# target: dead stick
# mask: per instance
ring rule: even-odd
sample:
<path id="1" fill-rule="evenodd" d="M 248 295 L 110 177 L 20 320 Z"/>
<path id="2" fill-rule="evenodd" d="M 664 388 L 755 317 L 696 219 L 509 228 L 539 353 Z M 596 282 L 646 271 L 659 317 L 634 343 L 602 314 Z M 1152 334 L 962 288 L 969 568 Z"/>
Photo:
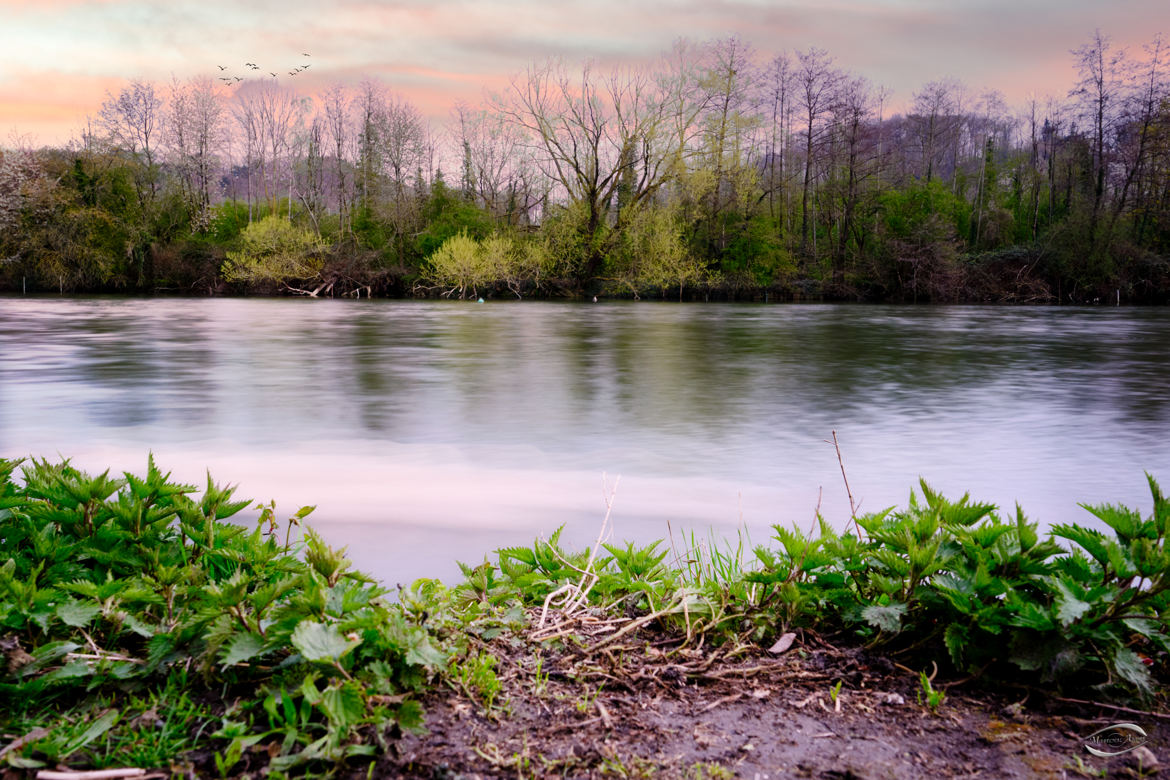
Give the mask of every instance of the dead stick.
<path id="1" fill-rule="evenodd" d="M 606 707 L 599 699 L 595 699 L 594 704 L 604 724 L 605 728 L 612 730 L 614 725 L 612 718 Z"/>
<path id="2" fill-rule="evenodd" d="M 719 698 L 700 710 L 700 714 L 708 712 L 724 704 L 728 704 L 736 701 L 742 697 L 744 693 L 735 693 Z"/>
<path id="3" fill-rule="evenodd" d="M 0 758 L 10 751 L 18 749 L 31 742 L 33 742 L 49 734 L 50 730 L 46 728 L 37 728 L 32 731 L 14 740 L 7 745 L 0 749 Z"/>
<path id="4" fill-rule="evenodd" d="M 665 608 L 632 621 L 620 630 L 599 642 L 590 649 L 591 652 L 595 652 L 606 645 L 610 644 L 619 638 L 653 621 L 666 615 L 674 613 L 679 607 L 681 603 L 675 603 Z"/>
<path id="5" fill-rule="evenodd" d="M 1051 696 L 1052 699 L 1063 702 L 1092 706 L 1102 707 L 1117 711 L 1138 715 L 1143 715 L 1166 720 L 1170 720 L 1170 714 L 1135 709 L 1122 706 L 1099 702 L 1055 696 Z"/>
<path id="6" fill-rule="evenodd" d="M 856 514 L 856 507 L 847 478 L 840 448 L 838 443 L 836 431 L 832 429 L 832 435 L 833 441 L 850 504 L 851 510 L 851 515 L 854 522 L 858 537 L 861 540 L 861 533 Z"/>
<path id="7" fill-rule="evenodd" d="M 118 780 L 125 778 L 144 777 L 146 770 L 139 768 L 120 768 L 114 769 L 83 771 L 62 771 L 44 770 L 38 771 L 36 776 L 37 780 Z"/>

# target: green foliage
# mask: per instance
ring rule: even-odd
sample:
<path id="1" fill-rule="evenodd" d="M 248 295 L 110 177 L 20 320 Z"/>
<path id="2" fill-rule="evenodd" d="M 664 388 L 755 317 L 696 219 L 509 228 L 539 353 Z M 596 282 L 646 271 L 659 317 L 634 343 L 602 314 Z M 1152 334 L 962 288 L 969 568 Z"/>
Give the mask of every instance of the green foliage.
<path id="1" fill-rule="evenodd" d="M 584 592 L 590 604 L 651 612 L 662 629 L 704 633 L 715 641 L 737 637 L 749 625 L 756 640 L 764 643 L 796 626 L 852 631 L 869 643 L 949 661 L 958 672 L 1008 677 L 1024 674 L 1062 685 L 1097 684 L 1130 693 L 1148 694 L 1155 686 L 1150 664 L 1166 667 L 1170 638 L 1166 609 L 1170 587 L 1170 504 L 1151 477 L 1154 512 L 1147 517 L 1123 506 L 1086 506 L 1113 534 L 1075 525 L 1056 525 L 1046 539 L 1018 508 L 1010 519 L 1001 518 L 993 505 L 973 502 L 968 495 L 952 502 L 923 483 L 903 511 L 885 510 L 857 518 L 863 536 L 836 532 L 821 518 L 817 535 L 776 525 L 772 545 L 755 546 L 753 566 L 744 566 L 740 554 L 695 541 L 671 564 L 660 543 L 603 546 L 610 556 L 595 560 L 560 549 L 556 535 L 529 548 L 500 549 L 497 566 L 464 567 L 469 580 L 459 588 L 470 598 L 500 606 L 514 599 L 541 606 L 552 595 Z M 1074 542 L 1072 550 L 1061 549 L 1056 538 Z"/>
<path id="2" fill-rule="evenodd" d="M 757 215 L 745 221 L 738 231 L 734 233 L 720 259 L 721 269 L 726 278 L 733 280 L 743 279 L 749 285 L 766 287 L 785 281 L 795 273 L 796 265 L 792 254 L 780 239 L 780 231 L 774 221 L 762 215 Z"/>
<path id="3" fill-rule="evenodd" d="M 686 245 L 681 227 L 669 208 L 628 208 L 629 220 L 623 235 L 622 249 L 617 253 L 613 268 L 620 285 L 635 293 L 648 288 L 664 292 L 676 290 L 681 298 L 684 286 L 698 284 L 705 279 L 704 267 L 691 254 Z"/>
<path id="4" fill-rule="evenodd" d="M 455 679 L 468 693 L 479 700 L 487 712 L 491 713 L 501 686 L 495 671 L 496 667 L 496 658 L 488 653 L 480 653 L 466 659 L 455 667 Z"/>
<path id="5" fill-rule="evenodd" d="M 0 710 L 18 717 L 31 706 L 68 708 L 82 701 L 78 726 L 30 744 L 9 760 L 23 766 L 64 761 L 109 732 L 107 753 L 124 756 L 141 730 L 119 728 L 117 707 L 91 712 L 90 697 L 112 697 L 126 689 L 146 692 L 157 710 L 190 670 L 205 684 L 255 693 L 216 731 L 228 744 L 216 760 L 223 773 L 241 761 L 245 747 L 284 729 L 284 744 L 271 765 L 282 770 L 312 762 L 334 762 L 373 754 L 359 733 L 362 725 L 401 718 L 404 728 L 417 726 L 420 712 L 407 696 L 448 664 L 448 653 L 437 638 L 407 620 L 401 609 L 382 600 L 386 592 L 350 567 L 350 562 L 309 530 L 302 544 L 279 543 L 271 505 L 253 532 L 225 521 L 249 505 L 209 479 L 200 496 L 193 486 L 173 483 L 150 458 L 144 475 L 88 475 L 69 464 L 35 460 L 23 464 L 21 481 L 13 476 L 22 463 L 0 460 L 0 528 L 6 559 L 0 567 L 0 636 L 8 660 L 0 675 Z M 295 701 L 296 712 L 276 724 L 268 701 Z M 386 708 L 379 697 L 396 697 L 396 708 Z M 303 509 L 289 523 L 298 523 L 310 510 Z"/>
<path id="6" fill-rule="evenodd" d="M 439 176 L 432 186 L 430 195 L 423 209 L 422 217 L 426 226 L 416 239 L 417 251 L 421 257 L 431 257 L 444 243 L 462 233 L 478 241 L 486 238 L 493 231 L 493 223 L 489 214 L 460 197 L 458 193 L 450 190 Z"/>
<path id="7" fill-rule="evenodd" d="M 249 210 L 247 204 L 236 201 L 225 201 L 212 209 L 209 230 L 209 235 L 222 244 L 226 244 L 236 241 L 238 237 L 247 227 L 249 223 Z"/>
<path id="8" fill-rule="evenodd" d="M 324 247 L 319 238 L 309 230 L 298 228 L 285 218 L 274 214 L 252 223 L 239 234 L 240 249 L 227 252 L 227 260 L 221 269 L 225 280 L 236 282 L 281 281 L 313 278 L 320 272 L 324 263 L 320 255 Z"/>
<path id="9" fill-rule="evenodd" d="M 866 514 L 842 534 L 822 519 L 809 532 L 777 525 L 768 545 L 689 539 L 680 555 L 662 542 L 613 544 L 576 552 L 562 548 L 559 531 L 528 546 L 499 549 L 494 562 L 461 566 L 465 580 L 453 588 L 424 579 L 401 591 L 397 602 L 312 531 L 292 542 L 287 534 L 312 511 L 305 507 L 289 519 L 283 540 L 273 504 L 262 505 L 254 530 L 227 521 L 250 505 L 209 478 L 202 490 L 174 482 L 149 459 L 144 474 L 86 474 L 67 462 L 0 460 L 0 654 L 0 731 L 39 735 L 3 758 L 13 768 L 33 768 L 55 764 L 168 766 L 181 773 L 185 755 L 198 746 L 221 775 L 261 772 L 288 774 L 369 762 L 386 744 L 379 735 L 388 723 L 419 729 L 423 712 L 413 697 L 438 677 L 476 701 L 489 715 L 499 707 L 500 670 L 483 643 L 527 625 L 526 609 L 579 609 L 634 618 L 638 625 L 705 643 L 753 641 L 765 647 L 794 626 L 851 633 L 867 644 L 897 651 L 907 663 L 949 660 L 954 671 L 994 679 L 1029 678 L 1062 686 L 1096 686 L 1100 693 L 1151 695 L 1170 657 L 1170 632 L 1165 615 L 1170 587 L 1170 504 L 1151 476 L 1152 514 L 1112 505 L 1085 506 L 1105 530 L 1074 524 L 1057 524 L 1045 538 L 1019 509 L 1008 518 L 966 496 L 952 502 L 923 483 L 904 509 Z M 919 700 L 934 711 L 945 698 L 923 673 Z"/>
<path id="10" fill-rule="evenodd" d="M 449 238 L 427 258 L 426 278 L 433 283 L 447 289 L 443 294 L 448 297 L 458 291 L 460 299 L 489 292 L 493 287 L 503 285 L 519 297 L 525 284 L 539 285 L 545 275 L 548 260 L 539 245 L 518 243 L 505 235 L 497 233 L 478 240 L 464 230 Z"/>
<path id="11" fill-rule="evenodd" d="M 919 703 L 929 707 L 930 710 L 935 711 L 939 708 L 946 698 L 945 693 L 934 688 L 931 679 L 927 676 L 925 672 L 919 672 L 919 678 L 920 688 L 918 694 L 918 699 Z"/>
<path id="12" fill-rule="evenodd" d="M 904 240 L 917 240 L 928 234 L 936 238 L 965 235 L 969 232 L 970 207 L 939 180 L 934 180 L 928 183 L 916 183 L 901 189 L 887 189 L 879 196 L 879 207 L 887 234 L 891 237 Z"/>
<path id="13" fill-rule="evenodd" d="M 488 285 L 498 277 L 488 257 L 481 249 L 480 243 L 465 232 L 460 233 L 447 239 L 427 260 L 430 267 L 428 276 L 434 283 L 451 288 L 450 292 L 458 291 L 460 299 L 467 297 L 468 292 L 475 298 L 479 289 Z"/>

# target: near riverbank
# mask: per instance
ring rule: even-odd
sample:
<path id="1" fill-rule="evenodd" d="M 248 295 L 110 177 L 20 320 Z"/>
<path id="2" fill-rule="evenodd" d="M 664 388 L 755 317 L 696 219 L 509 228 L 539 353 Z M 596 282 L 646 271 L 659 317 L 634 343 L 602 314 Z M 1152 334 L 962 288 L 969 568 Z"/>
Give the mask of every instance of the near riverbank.
<path id="1" fill-rule="evenodd" d="M 1079 773 L 1150 773 L 1165 756 L 1170 504 L 1151 477 L 1151 514 L 1109 505 L 1089 509 L 1111 532 L 1057 524 L 1045 538 L 1021 514 L 1002 519 L 990 505 L 945 499 L 924 485 L 907 508 L 855 517 L 847 531 L 776 527 L 774 539 L 754 550 L 673 540 L 642 546 L 607 543 L 607 524 L 588 550 L 563 550 L 556 533 L 529 546 L 500 549 L 453 588 L 425 579 L 391 594 L 310 531 L 298 534 L 309 508 L 286 519 L 269 503 L 254 530 L 225 522 L 250 504 L 209 480 L 204 490 L 174 483 L 150 461 L 145 475 L 87 475 L 65 463 L 0 461 L 0 536 L 7 561 L 0 565 L 0 729 L 6 777 L 131 767 L 141 772 L 74 777 L 316 776 L 1055 777 Z M 1084 750 L 1087 737 L 1119 722 L 1135 723 L 1147 744 L 1116 757 L 1095 757 Z"/>

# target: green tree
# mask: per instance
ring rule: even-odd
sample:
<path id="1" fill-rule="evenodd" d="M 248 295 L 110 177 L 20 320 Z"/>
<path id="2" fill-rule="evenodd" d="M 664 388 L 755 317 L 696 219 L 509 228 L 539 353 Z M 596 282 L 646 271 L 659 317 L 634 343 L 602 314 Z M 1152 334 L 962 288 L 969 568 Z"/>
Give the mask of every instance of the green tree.
<path id="1" fill-rule="evenodd" d="M 479 289 L 498 279 L 497 269 L 493 267 L 493 258 L 483 251 L 479 242 L 464 231 L 461 231 L 448 239 L 426 260 L 429 266 L 425 275 L 436 284 L 451 288 L 443 294 L 448 297 L 458 291 L 460 300 L 466 298 L 469 291 L 476 296 Z"/>
<path id="2" fill-rule="evenodd" d="M 296 227 L 283 216 L 271 215 L 249 225 L 240 235 L 240 249 L 227 252 L 227 260 L 220 269 L 226 281 L 249 282 L 301 280 L 318 276 L 323 266 L 323 243 L 312 231 Z"/>

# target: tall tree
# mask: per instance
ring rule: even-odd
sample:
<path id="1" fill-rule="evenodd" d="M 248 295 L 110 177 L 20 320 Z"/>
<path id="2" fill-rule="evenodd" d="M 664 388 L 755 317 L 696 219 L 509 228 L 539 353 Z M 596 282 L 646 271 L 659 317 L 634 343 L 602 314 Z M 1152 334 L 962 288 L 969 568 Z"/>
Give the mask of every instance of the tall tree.
<path id="1" fill-rule="evenodd" d="M 206 227 L 212 196 L 212 184 L 220 165 L 219 150 L 227 145 L 228 136 L 225 124 L 225 108 L 221 96 L 208 77 L 196 77 L 184 82 L 172 81 L 169 104 L 166 114 L 165 133 L 171 163 L 181 176 L 184 193 L 198 225 Z"/>
<path id="2" fill-rule="evenodd" d="M 1106 188 L 1108 157 L 1107 140 L 1117 120 L 1117 112 L 1122 95 L 1122 80 L 1125 58 L 1124 51 L 1115 49 L 1109 39 L 1098 28 L 1089 42 L 1073 51 L 1080 79 L 1068 97 L 1075 98 L 1080 117 L 1089 123 L 1091 129 L 1092 173 L 1092 202 L 1089 235 L 1091 246 L 1097 242 L 1097 227 Z"/>
<path id="3" fill-rule="evenodd" d="M 579 74 L 570 74 L 560 63 L 548 62 L 530 67 L 525 73 L 513 79 L 509 91 L 494 100 L 493 107 L 500 115 L 526 132 L 526 143 L 547 176 L 557 183 L 582 220 L 577 227 L 583 249 L 579 279 L 595 279 L 606 255 L 611 213 L 619 187 L 625 182 L 629 192 L 629 206 L 636 208 L 658 191 L 671 169 L 670 164 L 680 156 L 679 139 L 686 137 L 687 131 L 668 127 L 668 98 L 646 71 L 618 68 L 601 77 L 587 64 Z"/>
<path id="4" fill-rule="evenodd" d="M 750 147 L 750 134 L 761 125 L 754 100 L 758 76 L 751 48 L 736 36 L 713 41 L 709 46 L 700 86 L 704 93 L 705 112 L 702 118 L 702 144 L 699 158 L 709 176 L 700 178 L 705 184 L 699 196 L 705 203 L 705 216 L 707 223 L 707 253 L 714 258 L 725 248 L 727 243 L 725 211 L 753 188 L 757 178 Z"/>
<path id="5" fill-rule="evenodd" d="M 957 157 L 961 116 L 959 103 L 962 87 L 960 83 L 952 79 L 930 81 L 914 94 L 912 121 L 917 129 L 920 151 L 921 166 L 920 174 L 928 185 L 933 179 L 940 160 L 948 147 L 953 148 Z"/>
<path id="6" fill-rule="evenodd" d="M 351 162 L 354 144 L 352 118 L 351 113 L 353 102 L 352 94 L 344 85 L 336 84 L 327 88 L 321 98 L 324 117 L 325 133 L 333 160 L 335 198 L 339 229 L 339 236 L 345 236 L 349 230 L 348 215 L 352 199 L 352 177 L 347 175 L 352 169 Z"/>
<path id="7" fill-rule="evenodd" d="M 153 83 L 134 79 L 115 96 L 109 93 L 99 112 L 101 124 L 114 146 L 141 163 L 140 174 L 135 180 L 140 202 L 144 205 L 154 200 L 157 193 L 158 182 L 157 155 L 162 118 L 163 101 L 157 94 Z"/>
<path id="8" fill-rule="evenodd" d="M 815 152 L 825 129 L 823 120 L 831 111 L 837 86 L 842 77 L 841 73 L 833 67 L 833 60 L 824 49 L 811 48 L 797 54 L 796 78 L 798 101 L 804 112 L 805 153 L 801 211 L 801 237 L 802 247 L 806 252 L 810 251 L 810 201 L 815 164 Z"/>

